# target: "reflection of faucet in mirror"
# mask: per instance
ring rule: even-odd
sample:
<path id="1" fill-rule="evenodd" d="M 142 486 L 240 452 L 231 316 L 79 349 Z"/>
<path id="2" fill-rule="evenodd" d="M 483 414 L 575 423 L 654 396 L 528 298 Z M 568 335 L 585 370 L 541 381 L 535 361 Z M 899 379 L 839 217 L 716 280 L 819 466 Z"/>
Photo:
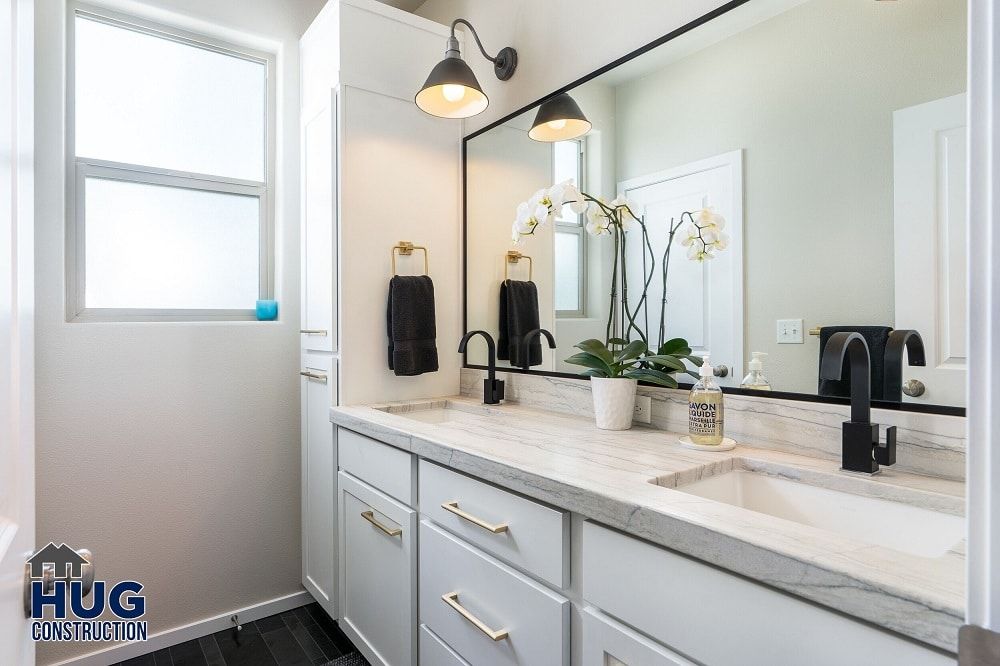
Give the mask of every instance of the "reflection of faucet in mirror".
<path id="1" fill-rule="evenodd" d="M 488 377 L 484 381 L 484 396 L 483 400 L 485 404 L 499 404 L 504 398 L 504 381 L 496 379 L 496 345 L 492 336 L 484 330 L 474 330 L 465 334 L 460 342 L 458 353 L 465 353 L 468 341 L 476 335 L 481 335 L 486 341 L 488 349 Z"/>
<path id="2" fill-rule="evenodd" d="M 887 438 L 885 444 L 880 443 L 878 425 L 870 421 L 871 386 L 869 349 L 864 337 L 855 332 L 839 332 L 832 335 L 824 348 L 821 361 L 821 379 L 841 380 L 845 356 L 849 356 L 850 368 L 851 419 L 842 424 L 842 470 L 872 474 L 879 472 L 879 464 L 890 465 L 895 464 L 896 426 L 887 428 Z"/>
<path id="3" fill-rule="evenodd" d="M 522 339 L 522 349 L 527 350 L 530 343 L 533 338 L 538 335 L 543 335 L 547 340 L 550 349 L 556 349 L 557 347 L 554 337 L 548 330 L 541 328 L 536 328 L 526 333 Z M 522 369 L 526 371 L 530 369 L 530 355 L 526 350 L 522 355 L 523 362 Z"/>
<path id="4" fill-rule="evenodd" d="M 901 329 L 892 331 L 889 335 L 884 356 L 885 369 L 883 398 L 887 401 L 901 402 L 903 390 L 902 376 L 903 372 L 903 351 L 906 350 L 908 365 L 913 366 L 926 366 L 925 353 L 922 338 L 916 330 Z M 923 393 L 923 385 L 920 384 L 919 392 L 913 393 L 907 390 L 908 395 L 919 395 Z"/>

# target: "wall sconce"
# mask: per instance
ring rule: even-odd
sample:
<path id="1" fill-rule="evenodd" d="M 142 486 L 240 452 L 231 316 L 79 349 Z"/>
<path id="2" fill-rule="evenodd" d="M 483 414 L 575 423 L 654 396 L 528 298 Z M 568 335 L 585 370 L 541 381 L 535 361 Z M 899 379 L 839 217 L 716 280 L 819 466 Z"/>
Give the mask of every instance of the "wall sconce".
<path id="1" fill-rule="evenodd" d="M 517 53 L 512 47 L 502 48 L 494 58 L 487 54 L 474 27 L 466 20 L 458 18 L 451 25 L 451 35 L 448 39 L 445 58 L 434 67 L 423 86 L 415 97 L 415 102 L 420 109 L 431 115 L 446 118 L 467 118 L 482 112 L 487 108 L 489 101 L 470 67 L 462 58 L 455 32 L 456 25 L 460 23 L 469 28 L 483 56 L 494 64 L 494 70 L 498 80 L 507 81 L 513 74 L 517 65 Z"/>
<path id="2" fill-rule="evenodd" d="M 539 108 L 529 134 L 530 139 L 543 142 L 555 142 L 573 139 L 583 135 L 590 131 L 592 124 L 585 116 L 576 101 L 567 93 L 563 93 L 542 103 Z"/>

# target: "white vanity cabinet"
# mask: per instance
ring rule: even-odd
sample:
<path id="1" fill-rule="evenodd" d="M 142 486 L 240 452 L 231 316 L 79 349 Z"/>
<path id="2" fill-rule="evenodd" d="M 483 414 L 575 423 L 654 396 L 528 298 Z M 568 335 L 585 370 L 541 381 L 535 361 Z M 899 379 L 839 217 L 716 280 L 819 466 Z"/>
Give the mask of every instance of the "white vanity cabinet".
<path id="1" fill-rule="evenodd" d="M 417 585 L 416 565 L 417 512 L 343 471 L 339 475 L 340 540 L 341 558 L 341 628 L 374 666 L 408 666 L 416 662 L 416 620 L 415 605 Z"/>
<path id="2" fill-rule="evenodd" d="M 329 421 L 329 407 L 335 400 L 337 361 L 328 354 L 307 352 L 302 354 L 300 381 L 301 411 L 301 489 L 302 533 L 302 581 L 304 586 L 329 615 L 336 617 L 337 589 L 336 493 L 337 455 L 333 430 Z"/>
<path id="3" fill-rule="evenodd" d="M 585 601 L 699 662 L 716 666 L 771 666 L 777 664 L 806 664 L 820 666 L 905 664 L 909 666 L 954 666 L 954 658 L 762 585 L 685 556 L 587 521 L 583 526 L 582 562 L 583 596 Z"/>

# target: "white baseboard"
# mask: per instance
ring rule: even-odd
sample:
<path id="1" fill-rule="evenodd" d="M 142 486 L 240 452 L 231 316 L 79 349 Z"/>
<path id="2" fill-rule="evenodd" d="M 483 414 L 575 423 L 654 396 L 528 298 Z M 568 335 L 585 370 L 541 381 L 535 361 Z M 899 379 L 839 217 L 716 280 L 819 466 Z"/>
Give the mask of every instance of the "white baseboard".
<path id="1" fill-rule="evenodd" d="M 313 597 L 304 590 L 298 592 L 228 612 L 196 622 L 160 632 L 149 636 L 147 641 L 120 644 L 84 655 L 56 663 L 51 666 L 106 666 L 164 648 L 212 634 L 232 626 L 230 618 L 236 613 L 243 624 L 312 603 Z"/>

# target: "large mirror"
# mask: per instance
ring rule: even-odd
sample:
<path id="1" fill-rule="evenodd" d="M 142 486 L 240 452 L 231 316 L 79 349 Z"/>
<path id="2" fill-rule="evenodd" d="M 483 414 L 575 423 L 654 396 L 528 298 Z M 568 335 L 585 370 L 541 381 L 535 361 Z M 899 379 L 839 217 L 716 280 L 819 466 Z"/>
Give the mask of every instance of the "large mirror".
<path id="1" fill-rule="evenodd" d="M 667 339 L 686 338 L 695 354 L 710 353 L 724 386 L 739 389 L 755 357 L 771 391 L 834 397 L 846 395 L 844 386 L 818 379 L 822 343 L 838 327 L 862 331 L 873 350 L 872 398 L 924 406 L 964 407 L 966 231 L 966 4 L 964 0 L 750 0 L 567 91 L 570 98 L 558 97 L 470 136 L 466 142 L 466 328 L 487 330 L 502 339 L 500 366 L 528 365 L 532 371 L 578 374 L 585 369 L 565 362 L 580 341 L 618 336 L 647 339 L 652 349 Z M 924 345 L 925 366 L 903 366 L 901 394 L 883 385 L 887 341 L 892 330 L 917 330 Z M 553 334 L 557 347 L 518 348 L 512 339 L 534 320 Z M 550 187 L 567 181 L 605 205 L 593 203 L 582 213 L 559 201 L 585 195 Z M 625 204 L 621 233 L 609 233 L 607 208 Z M 588 133 L 566 139 L 575 125 L 574 112 L 590 123 Z M 467 355 L 468 365 L 486 365 L 485 349 L 475 346 Z M 559 209 L 535 211 L 553 200 Z M 537 305 L 523 288 L 530 281 Z"/>

